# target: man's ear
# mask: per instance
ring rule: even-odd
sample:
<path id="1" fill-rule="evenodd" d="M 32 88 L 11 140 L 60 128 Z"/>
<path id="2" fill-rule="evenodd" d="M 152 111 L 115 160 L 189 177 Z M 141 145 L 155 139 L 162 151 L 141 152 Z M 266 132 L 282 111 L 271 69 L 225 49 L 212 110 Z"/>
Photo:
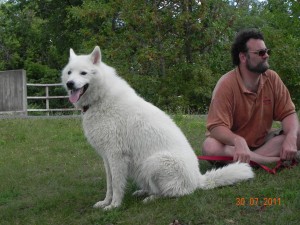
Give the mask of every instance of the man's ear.
<path id="1" fill-rule="evenodd" d="M 247 53 L 243 52 L 240 52 L 239 54 L 239 58 L 241 63 L 245 63 L 247 59 Z"/>

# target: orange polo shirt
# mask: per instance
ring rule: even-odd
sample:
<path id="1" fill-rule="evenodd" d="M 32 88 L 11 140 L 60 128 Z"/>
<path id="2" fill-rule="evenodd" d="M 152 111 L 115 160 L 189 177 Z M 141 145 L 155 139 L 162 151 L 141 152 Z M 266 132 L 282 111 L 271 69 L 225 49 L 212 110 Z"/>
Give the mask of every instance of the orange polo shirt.
<path id="1" fill-rule="evenodd" d="M 271 70 L 268 70 L 261 75 L 258 91 L 255 93 L 248 91 L 243 82 L 238 68 L 236 68 L 221 77 L 214 90 L 207 118 L 207 129 L 209 131 L 218 126 L 224 126 L 228 128 L 236 134 L 245 138 L 248 146 L 253 148 L 261 146 L 265 141 L 266 136 L 271 129 L 273 121 L 281 121 L 288 115 L 295 113 L 295 107 L 292 101 L 288 90 L 276 72 Z"/>

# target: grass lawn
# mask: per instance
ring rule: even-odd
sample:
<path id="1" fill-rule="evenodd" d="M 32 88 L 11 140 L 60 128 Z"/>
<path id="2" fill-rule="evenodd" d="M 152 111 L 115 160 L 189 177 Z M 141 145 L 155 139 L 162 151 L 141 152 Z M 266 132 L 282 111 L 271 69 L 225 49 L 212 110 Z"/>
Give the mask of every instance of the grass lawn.
<path id="1" fill-rule="evenodd" d="M 168 225 L 176 219 L 183 225 L 232 224 L 300 224 L 300 166 L 284 170 L 275 175 L 271 175 L 260 169 L 255 170 L 256 178 L 236 185 L 209 190 L 198 190 L 193 194 L 179 198 L 164 198 L 143 205 L 142 199 L 131 196 L 132 192 L 137 188 L 134 183 L 129 181 L 124 201 L 120 208 L 108 212 L 92 208 L 93 204 L 105 197 L 106 188 L 104 167 L 101 159 L 89 145 L 84 137 L 80 118 L 48 119 L 34 118 L 36 119 L 0 119 L 0 224 L 29 224 L 74 225 L 78 224 L 121 225 Z M 200 147 L 204 138 L 205 130 L 205 118 L 178 115 L 173 118 L 186 135 L 198 155 L 201 151 Z M 200 171 L 204 172 L 212 168 L 209 163 L 201 161 Z M 269 203 L 267 207 L 261 206 L 264 202 Z"/>

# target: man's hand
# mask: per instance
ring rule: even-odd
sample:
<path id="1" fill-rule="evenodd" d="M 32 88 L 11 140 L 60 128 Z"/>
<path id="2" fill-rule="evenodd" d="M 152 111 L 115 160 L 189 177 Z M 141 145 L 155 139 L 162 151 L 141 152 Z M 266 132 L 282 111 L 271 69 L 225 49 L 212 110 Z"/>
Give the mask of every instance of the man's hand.
<path id="1" fill-rule="evenodd" d="M 250 150 L 244 138 L 238 137 L 237 136 L 234 140 L 235 146 L 235 152 L 233 157 L 233 161 L 237 161 L 246 163 L 250 163 Z"/>
<path id="2" fill-rule="evenodd" d="M 287 134 L 285 140 L 283 141 L 282 148 L 280 154 L 280 158 L 283 160 L 291 160 L 295 158 L 297 151 L 297 146 L 296 144 L 297 138 L 298 137 Z"/>
<path id="3" fill-rule="evenodd" d="M 226 155 L 233 155 L 233 161 L 238 161 L 246 163 L 250 163 L 250 156 L 251 152 L 247 144 L 246 140 L 242 137 L 235 134 L 229 129 L 223 126 L 219 126 L 214 128 L 211 131 L 211 136 L 226 146 L 227 144 L 230 148 L 230 151 L 226 153 L 228 154 Z M 232 152 L 232 147 L 234 147 L 234 152 Z"/>
<path id="4" fill-rule="evenodd" d="M 284 118 L 282 122 L 282 126 L 285 136 L 285 138 L 282 144 L 282 148 L 280 154 L 280 158 L 283 160 L 291 160 L 295 158 L 297 153 L 297 139 L 299 127 L 299 123 L 298 118 L 296 113 L 294 113 Z"/>

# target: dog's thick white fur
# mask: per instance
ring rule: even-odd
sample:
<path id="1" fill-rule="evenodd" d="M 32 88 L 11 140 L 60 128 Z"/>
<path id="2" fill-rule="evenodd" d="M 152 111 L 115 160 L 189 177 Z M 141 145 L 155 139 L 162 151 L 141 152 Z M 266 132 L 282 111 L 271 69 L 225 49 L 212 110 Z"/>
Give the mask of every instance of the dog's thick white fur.
<path id="1" fill-rule="evenodd" d="M 148 195 L 144 202 L 160 196 L 181 196 L 189 194 L 199 188 L 208 189 L 231 184 L 254 177 L 251 167 L 244 163 L 234 163 L 220 169 L 210 171 L 203 175 L 199 171 L 198 159 L 186 138 L 170 117 L 158 108 L 142 99 L 123 79 L 118 76 L 113 68 L 102 62 L 100 49 L 97 45 L 90 55 L 77 55 L 70 48 L 70 58 L 62 73 L 62 81 L 69 93 L 70 100 L 76 107 L 84 109 L 83 118 L 83 126 L 85 135 L 89 142 L 102 157 L 106 168 L 107 190 L 105 199 L 96 203 L 94 207 L 109 209 L 120 206 L 123 198 L 127 178 L 132 177 L 141 189 L 134 194 L 138 195 Z"/>

